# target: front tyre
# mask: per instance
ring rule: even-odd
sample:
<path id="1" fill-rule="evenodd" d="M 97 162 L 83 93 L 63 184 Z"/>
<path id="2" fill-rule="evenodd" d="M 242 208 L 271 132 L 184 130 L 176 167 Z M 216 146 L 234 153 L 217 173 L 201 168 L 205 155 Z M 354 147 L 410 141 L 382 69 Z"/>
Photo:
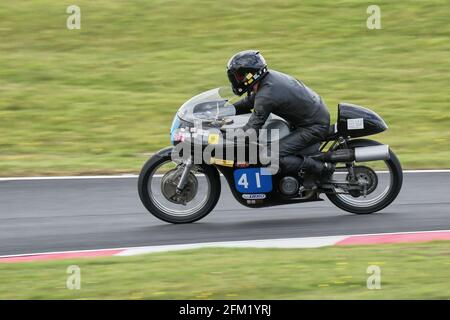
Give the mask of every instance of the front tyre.
<path id="1" fill-rule="evenodd" d="M 326 193 L 328 199 L 336 206 L 346 211 L 357 214 L 370 214 L 382 210 L 394 201 L 401 190 L 403 179 L 403 174 L 401 165 L 398 159 L 392 150 L 389 150 L 390 154 L 390 159 L 385 161 L 372 161 L 355 164 L 355 175 L 363 182 L 370 181 L 365 195 L 357 194 L 347 194 L 341 190 L 335 189 L 335 193 Z M 348 147 L 352 149 L 358 147 L 362 147 L 380 145 L 380 143 L 375 141 L 362 139 L 352 140 L 348 142 Z M 343 172 L 336 171 L 332 178 L 333 180 L 342 181 L 348 179 L 348 175 Z"/>
<path id="2" fill-rule="evenodd" d="M 183 197 L 183 201 L 171 196 L 173 195 L 174 182 L 176 185 L 176 174 L 177 166 L 171 159 L 170 152 L 165 152 L 156 154 L 149 159 L 142 168 L 138 181 L 138 188 L 140 199 L 147 210 L 156 217 L 164 221 L 171 223 L 190 223 L 201 219 L 211 212 L 217 203 L 220 196 L 221 188 L 220 177 L 217 169 L 212 166 L 204 165 L 196 165 L 189 174 L 188 180 Z"/>

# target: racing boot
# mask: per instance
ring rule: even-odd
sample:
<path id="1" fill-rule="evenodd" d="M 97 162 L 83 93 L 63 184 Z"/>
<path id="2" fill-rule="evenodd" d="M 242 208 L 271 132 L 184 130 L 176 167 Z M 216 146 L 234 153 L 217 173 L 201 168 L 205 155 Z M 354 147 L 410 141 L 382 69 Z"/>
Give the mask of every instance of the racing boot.
<path id="1" fill-rule="evenodd" d="M 323 163 L 324 167 L 321 173 L 321 178 L 323 179 L 327 179 L 331 178 L 331 177 L 335 171 L 335 164 L 329 162 L 325 162 Z"/>
<path id="2" fill-rule="evenodd" d="M 323 162 L 313 159 L 309 157 L 305 157 L 302 165 L 301 169 L 306 172 L 304 182 L 304 186 L 309 189 L 313 189 L 317 188 L 317 183 L 322 183 L 328 180 L 333 174 L 335 170 L 335 165 L 331 163 L 327 162 Z"/>

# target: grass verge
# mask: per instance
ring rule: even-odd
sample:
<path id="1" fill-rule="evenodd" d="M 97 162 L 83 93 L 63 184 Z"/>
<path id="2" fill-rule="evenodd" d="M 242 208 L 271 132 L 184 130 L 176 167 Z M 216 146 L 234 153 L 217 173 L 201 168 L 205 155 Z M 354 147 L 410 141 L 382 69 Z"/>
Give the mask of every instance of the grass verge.
<path id="1" fill-rule="evenodd" d="M 381 10 L 382 30 L 368 30 L 366 24 L 368 3 L 352 0 L 299 1 L 233 0 L 227 2 L 194 0 L 174 1 L 161 0 L 99 1 L 78 0 L 77 4 L 81 9 L 81 30 L 67 30 L 66 25 L 68 3 L 49 0 L 18 1 L 1 0 L 0 9 L 0 176 L 9 176 L 138 172 L 149 154 L 169 144 L 168 130 L 174 113 L 182 103 L 196 93 L 226 84 L 225 65 L 229 57 L 240 49 L 257 48 L 264 54 L 271 67 L 294 75 L 316 90 L 324 98 L 335 120 L 337 102 L 344 101 L 370 107 L 381 115 L 391 128 L 388 132 L 375 138 L 391 145 L 406 168 L 450 168 L 449 94 L 450 80 L 450 26 L 448 19 L 450 4 L 447 0 L 394 1 L 382 0 L 376 1 Z"/>
<path id="2" fill-rule="evenodd" d="M 429 242 L 431 243 L 332 247 L 313 249 L 231 249 L 219 248 L 172 252 L 138 256 L 11 264 L 0 264 L 0 299 L 450 299 L 450 241 Z M 81 290 L 70 290 L 66 289 L 67 271 L 69 265 L 78 265 L 81 269 Z M 381 268 L 381 290 L 371 290 L 367 289 L 367 268 L 373 265 Z"/>

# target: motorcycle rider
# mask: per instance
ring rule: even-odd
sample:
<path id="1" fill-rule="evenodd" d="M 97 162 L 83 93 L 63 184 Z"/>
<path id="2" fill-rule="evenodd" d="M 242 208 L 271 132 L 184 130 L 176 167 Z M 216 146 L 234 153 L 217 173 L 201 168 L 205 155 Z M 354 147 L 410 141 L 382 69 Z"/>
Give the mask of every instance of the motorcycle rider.
<path id="1" fill-rule="evenodd" d="M 330 125 L 330 116 L 326 106 L 319 95 L 298 80 L 286 74 L 273 70 L 269 70 L 263 56 L 257 50 L 245 50 L 237 53 L 230 58 L 227 65 L 227 73 L 233 92 L 240 97 L 247 92 L 246 97 L 234 104 L 237 114 L 241 114 L 253 112 L 243 130 L 253 129 L 258 130 L 262 127 L 271 113 L 279 116 L 287 121 L 294 129 L 290 134 L 279 140 L 279 161 L 281 169 L 287 173 L 296 173 L 302 170 L 328 178 L 334 171 L 335 166 L 298 154 L 305 148 L 323 140 L 329 131 Z"/>

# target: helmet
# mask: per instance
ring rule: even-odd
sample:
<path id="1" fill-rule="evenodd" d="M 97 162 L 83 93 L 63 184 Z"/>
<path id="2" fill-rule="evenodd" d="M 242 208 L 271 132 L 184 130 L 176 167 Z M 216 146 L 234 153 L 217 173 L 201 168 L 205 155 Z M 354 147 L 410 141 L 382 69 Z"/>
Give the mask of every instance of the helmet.
<path id="1" fill-rule="evenodd" d="M 268 73 L 267 65 L 263 56 L 257 50 L 247 50 L 239 52 L 230 58 L 227 65 L 227 74 L 233 91 L 236 95 L 240 96 L 247 92 L 249 92 L 253 86 L 263 78 Z"/>

